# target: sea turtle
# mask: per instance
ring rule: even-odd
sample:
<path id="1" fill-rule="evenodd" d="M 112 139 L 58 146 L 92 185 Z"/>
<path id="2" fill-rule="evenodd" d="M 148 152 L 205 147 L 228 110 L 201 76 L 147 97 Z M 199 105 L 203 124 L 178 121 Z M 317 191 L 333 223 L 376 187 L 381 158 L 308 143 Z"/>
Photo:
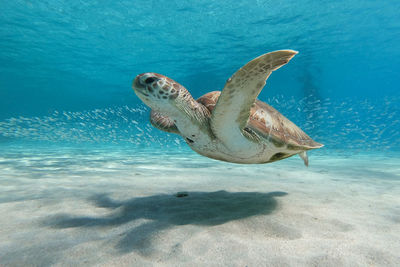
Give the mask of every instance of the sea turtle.
<path id="1" fill-rule="evenodd" d="M 154 73 L 145 73 L 137 75 L 132 86 L 137 95 L 151 110 L 150 120 L 152 125 L 163 131 L 180 135 L 193 150 L 204 156 L 219 160 L 236 163 L 267 163 L 279 160 L 298 154 L 308 167 L 307 150 L 323 147 L 323 145 L 314 141 L 297 126 L 269 105 L 257 99 L 271 72 L 288 63 L 298 52 L 291 50 L 279 50 L 259 56 L 246 64 L 228 79 L 223 90 L 210 92 L 195 100 L 183 86 L 168 77 Z"/>

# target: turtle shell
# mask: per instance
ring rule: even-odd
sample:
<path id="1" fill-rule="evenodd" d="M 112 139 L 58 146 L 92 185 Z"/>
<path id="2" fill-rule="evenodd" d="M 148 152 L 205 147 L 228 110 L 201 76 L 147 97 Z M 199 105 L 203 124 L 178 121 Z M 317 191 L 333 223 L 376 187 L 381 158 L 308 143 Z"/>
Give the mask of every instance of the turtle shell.
<path id="1" fill-rule="evenodd" d="M 255 132 L 258 136 L 272 142 L 277 147 L 281 147 L 286 146 L 287 149 L 292 150 L 308 150 L 322 147 L 323 145 L 314 141 L 296 125 L 271 106 L 259 100 L 256 100 L 250 111 L 250 117 L 244 130 Z M 212 113 L 215 106 L 220 95 L 221 91 L 214 91 L 201 96 L 197 101 L 205 106 Z"/>

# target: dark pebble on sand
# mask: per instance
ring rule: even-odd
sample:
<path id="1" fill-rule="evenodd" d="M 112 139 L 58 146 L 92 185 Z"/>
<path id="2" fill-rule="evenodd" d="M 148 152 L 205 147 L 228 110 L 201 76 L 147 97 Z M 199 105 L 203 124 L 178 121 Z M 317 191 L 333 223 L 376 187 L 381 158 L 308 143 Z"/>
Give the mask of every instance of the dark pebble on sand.
<path id="1" fill-rule="evenodd" d="M 188 195 L 188 193 L 186 192 L 178 192 L 177 194 L 176 192 L 176 197 L 187 197 Z"/>

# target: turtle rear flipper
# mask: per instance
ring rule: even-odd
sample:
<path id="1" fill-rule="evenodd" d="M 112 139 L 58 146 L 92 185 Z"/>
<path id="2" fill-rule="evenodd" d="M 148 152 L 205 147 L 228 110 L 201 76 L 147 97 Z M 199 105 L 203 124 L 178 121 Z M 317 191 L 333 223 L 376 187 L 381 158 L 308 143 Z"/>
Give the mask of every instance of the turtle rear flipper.
<path id="1" fill-rule="evenodd" d="M 298 154 L 300 157 L 304 162 L 305 166 L 309 167 L 308 166 L 309 162 L 307 152 L 305 151 L 303 151 Z"/>

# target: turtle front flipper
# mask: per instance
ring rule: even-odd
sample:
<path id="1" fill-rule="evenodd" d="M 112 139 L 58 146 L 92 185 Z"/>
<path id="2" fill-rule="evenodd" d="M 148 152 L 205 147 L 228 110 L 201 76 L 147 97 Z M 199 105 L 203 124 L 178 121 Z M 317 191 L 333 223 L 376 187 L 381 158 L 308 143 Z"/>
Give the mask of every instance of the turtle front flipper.
<path id="1" fill-rule="evenodd" d="M 291 50 L 281 50 L 262 55 L 249 62 L 237 71 L 232 77 L 228 79 L 215 107 L 212 113 L 211 124 L 212 130 L 216 137 L 222 141 L 226 146 L 235 151 L 242 151 L 248 149 L 254 143 L 245 137 L 244 129 L 248 122 L 251 108 L 262 89 L 265 86 L 266 80 L 273 71 L 286 64 L 298 52 Z"/>
<path id="2" fill-rule="evenodd" d="M 163 131 L 171 133 L 180 134 L 180 133 L 174 122 L 167 116 L 161 114 L 161 113 L 151 110 L 150 119 L 151 124 L 158 129 Z"/>

